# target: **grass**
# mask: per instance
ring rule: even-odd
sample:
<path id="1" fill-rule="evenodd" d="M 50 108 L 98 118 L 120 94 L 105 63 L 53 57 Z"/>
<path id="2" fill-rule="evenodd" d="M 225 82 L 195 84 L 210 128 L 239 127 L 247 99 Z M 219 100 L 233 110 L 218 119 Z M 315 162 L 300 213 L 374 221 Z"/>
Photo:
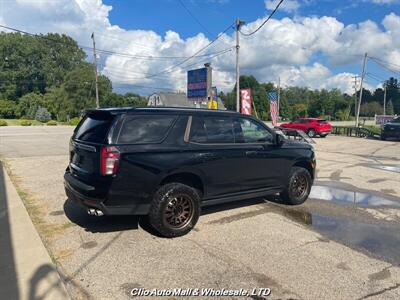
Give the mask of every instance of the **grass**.
<path id="1" fill-rule="evenodd" d="M 46 220 L 47 212 L 47 208 L 44 204 L 40 204 L 38 200 L 31 194 L 21 188 L 21 179 L 13 173 L 10 166 L 6 160 L 2 157 L 0 157 L 0 160 L 5 168 L 10 178 L 28 213 L 45 246 L 46 247 L 53 262 L 56 263 L 58 259 L 61 259 L 69 256 L 68 253 L 59 253 L 55 255 L 50 250 L 50 246 L 53 242 L 56 236 L 60 235 L 69 228 L 76 226 L 73 222 L 59 223 L 48 223 Z"/>
<path id="2" fill-rule="evenodd" d="M 7 122 L 8 126 L 20 126 L 21 119 L 0 119 L 1 120 L 3 120 Z M 32 124 L 32 126 L 41 126 L 46 124 L 44 123 L 40 122 L 36 120 L 29 120 Z"/>
<path id="3" fill-rule="evenodd" d="M 379 126 L 362 126 L 365 128 L 371 131 L 375 134 L 380 135 L 381 133 L 381 127 Z"/>
<path id="4" fill-rule="evenodd" d="M 7 122 L 8 126 L 20 126 L 21 124 L 22 119 L 0 119 L 1 120 L 3 120 Z M 32 126 L 47 126 L 47 124 L 36 120 L 27 120 L 30 121 L 32 124 Z M 72 125 L 67 122 L 57 122 L 57 125 Z M 73 125 L 71 126 L 75 126 L 77 125 Z"/>

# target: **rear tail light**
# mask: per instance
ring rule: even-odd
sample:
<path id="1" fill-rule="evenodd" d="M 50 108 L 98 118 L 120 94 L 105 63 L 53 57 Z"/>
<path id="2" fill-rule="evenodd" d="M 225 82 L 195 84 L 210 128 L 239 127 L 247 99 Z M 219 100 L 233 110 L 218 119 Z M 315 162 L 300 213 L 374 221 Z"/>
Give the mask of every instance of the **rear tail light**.
<path id="1" fill-rule="evenodd" d="M 101 150 L 101 175 L 112 175 L 116 174 L 117 170 L 118 170 L 120 157 L 120 153 L 116 147 L 110 146 L 106 146 L 108 147 L 103 147 Z"/>

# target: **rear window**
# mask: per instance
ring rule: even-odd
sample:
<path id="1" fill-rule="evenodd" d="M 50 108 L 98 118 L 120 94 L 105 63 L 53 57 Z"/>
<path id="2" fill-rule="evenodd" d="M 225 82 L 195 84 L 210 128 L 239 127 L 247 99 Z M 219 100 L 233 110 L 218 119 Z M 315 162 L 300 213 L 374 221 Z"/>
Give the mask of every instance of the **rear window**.
<path id="1" fill-rule="evenodd" d="M 327 124 L 327 121 L 325 120 L 318 120 L 317 122 L 321 124 Z"/>
<path id="2" fill-rule="evenodd" d="M 103 143 L 106 138 L 112 122 L 113 118 L 112 114 L 97 114 L 89 114 L 85 116 L 76 130 L 73 138 L 82 141 L 97 143 Z"/>
<path id="3" fill-rule="evenodd" d="M 160 142 L 166 135 L 169 129 L 177 116 L 173 115 L 130 115 L 126 116 L 121 130 L 118 139 L 118 143 L 127 144 L 134 144 L 153 143 Z"/>

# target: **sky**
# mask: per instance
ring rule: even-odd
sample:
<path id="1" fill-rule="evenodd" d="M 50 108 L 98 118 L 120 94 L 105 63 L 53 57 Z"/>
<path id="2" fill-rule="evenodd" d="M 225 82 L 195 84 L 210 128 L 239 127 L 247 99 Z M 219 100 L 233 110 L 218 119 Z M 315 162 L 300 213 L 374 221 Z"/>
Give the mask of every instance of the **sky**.
<path id="1" fill-rule="evenodd" d="M 244 34 L 256 30 L 276 6 L 279 0 L 0 0 L 0 24 L 34 33 L 58 32 L 67 34 L 77 40 L 80 45 L 92 46 L 91 33 L 95 33 L 96 47 L 101 50 L 108 50 L 116 53 L 98 52 L 99 72 L 111 78 L 115 91 L 124 92 L 129 91 L 147 95 L 159 90 L 174 91 L 186 91 L 186 70 L 202 67 L 205 62 L 211 62 L 213 69 L 213 84 L 225 92 L 232 90 L 235 83 L 235 33 L 232 25 L 237 17 L 246 22 L 241 30 Z M 400 78 L 400 0 L 284 0 L 277 12 L 258 32 L 250 36 L 240 35 L 240 66 L 242 75 L 253 75 L 261 82 L 277 82 L 279 77 L 283 86 L 302 86 L 314 89 L 336 88 L 348 93 L 354 92 L 354 75 L 360 75 L 364 53 L 368 52 L 367 71 L 365 86 L 370 89 L 374 89 L 391 76 Z M 93 62 L 93 54 L 88 52 L 88 62 Z M 218 35 L 219 39 L 207 47 Z"/>

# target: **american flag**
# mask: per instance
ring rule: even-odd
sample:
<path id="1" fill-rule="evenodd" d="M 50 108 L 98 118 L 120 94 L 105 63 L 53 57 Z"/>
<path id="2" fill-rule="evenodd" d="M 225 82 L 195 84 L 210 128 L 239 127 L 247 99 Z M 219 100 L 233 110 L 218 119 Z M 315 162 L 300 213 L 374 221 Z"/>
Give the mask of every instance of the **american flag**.
<path id="1" fill-rule="evenodd" d="M 272 125 L 275 126 L 277 125 L 278 115 L 278 96 L 276 91 L 272 91 L 274 92 L 268 92 L 268 97 L 270 104 L 270 111 L 271 115 Z"/>

